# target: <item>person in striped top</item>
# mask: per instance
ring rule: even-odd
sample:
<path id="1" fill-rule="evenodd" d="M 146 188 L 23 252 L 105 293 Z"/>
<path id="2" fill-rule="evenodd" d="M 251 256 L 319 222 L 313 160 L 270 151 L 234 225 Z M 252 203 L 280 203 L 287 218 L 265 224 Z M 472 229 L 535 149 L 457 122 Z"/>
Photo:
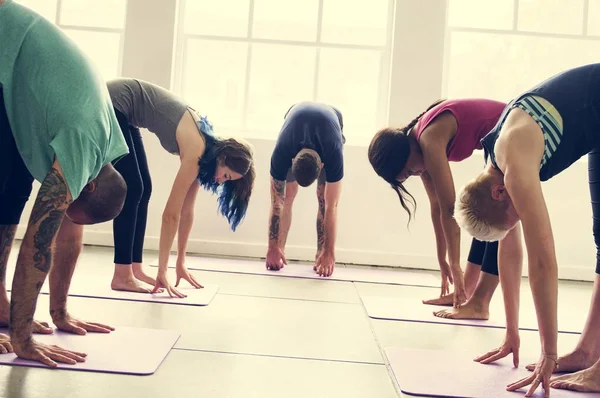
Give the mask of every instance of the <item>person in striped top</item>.
<path id="1" fill-rule="evenodd" d="M 597 332 L 600 328 L 600 64 L 591 64 L 574 68 L 555 75 L 522 94 L 508 104 L 495 127 L 482 141 L 486 159 L 486 167 L 482 173 L 460 190 L 455 207 L 455 217 L 459 225 L 477 239 L 485 241 L 499 241 L 499 258 L 508 257 L 521 252 L 518 223 L 522 223 L 528 255 L 529 278 L 537 315 L 542 351 L 539 362 L 526 366 L 533 374 L 510 385 L 509 391 L 530 385 L 529 395 L 541 385 L 549 397 L 550 387 L 600 393 L 600 346 L 597 342 Z M 593 234 L 597 249 L 596 274 L 587 322 L 576 348 L 570 354 L 557 358 L 557 310 L 558 290 L 557 263 L 550 220 L 540 182 L 549 180 L 588 154 L 589 186 L 592 200 Z M 487 364 L 513 353 L 514 364 L 518 367 L 519 334 L 518 330 L 520 267 L 502 267 L 505 263 L 500 261 L 500 277 L 504 298 L 507 327 L 505 340 L 501 347 L 481 356 L 477 360 Z M 573 373 L 550 379 L 554 372 Z"/>

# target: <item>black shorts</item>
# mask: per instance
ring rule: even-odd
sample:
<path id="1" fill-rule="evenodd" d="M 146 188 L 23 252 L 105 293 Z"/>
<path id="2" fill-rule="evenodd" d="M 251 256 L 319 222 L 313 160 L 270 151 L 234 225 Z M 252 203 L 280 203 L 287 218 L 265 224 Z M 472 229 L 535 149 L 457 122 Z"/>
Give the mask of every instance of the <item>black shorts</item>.
<path id="1" fill-rule="evenodd" d="M 498 250 L 499 242 L 483 242 L 473 238 L 470 250 L 468 257 L 468 261 L 474 264 L 481 266 L 481 270 L 486 273 L 498 276 Z"/>
<path id="2" fill-rule="evenodd" d="M 18 225 L 25 205 L 28 200 L 31 193 L 34 178 L 26 167 L 18 150 L 11 129 L 5 107 L 4 98 L 0 86 L 0 205 L 0 225 Z"/>

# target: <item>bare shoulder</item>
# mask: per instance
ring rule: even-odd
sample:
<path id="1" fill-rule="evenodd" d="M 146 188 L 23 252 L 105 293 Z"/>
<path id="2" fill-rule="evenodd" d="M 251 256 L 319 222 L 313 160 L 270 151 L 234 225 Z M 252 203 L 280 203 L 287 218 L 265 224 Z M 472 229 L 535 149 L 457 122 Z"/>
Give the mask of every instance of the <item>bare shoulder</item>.
<path id="1" fill-rule="evenodd" d="M 544 135 L 539 125 L 524 111 L 516 107 L 510 112 L 503 125 L 495 146 L 495 153 L 498 166 L 506 173 L 506 168 L 513 167 L 539 168 L 541 162 L 545 147 Z"/>
<path id="2" fill-rule="evenodd" d="M 444 148 L 444 151 L 450 140 L 455 136 L 457 129 L 457 121 L 453 114 L 449 111 L 444 111 L 433 119 L 423 131 L 421 134 L 419 141 L 422 148 L 432 147 L 433 148 Z"/>
<path id="3" fill-rule="evenodd" d="M 176 138 L 180 152 L 180 156 L 182 159 L 189 158 L 198 160 L 197 159 L 203 156 L 206 146 L 206 142 L 198 128 L 194 115 L 188 110 L 184 114 L 178 125 L 176 133 Z"/>

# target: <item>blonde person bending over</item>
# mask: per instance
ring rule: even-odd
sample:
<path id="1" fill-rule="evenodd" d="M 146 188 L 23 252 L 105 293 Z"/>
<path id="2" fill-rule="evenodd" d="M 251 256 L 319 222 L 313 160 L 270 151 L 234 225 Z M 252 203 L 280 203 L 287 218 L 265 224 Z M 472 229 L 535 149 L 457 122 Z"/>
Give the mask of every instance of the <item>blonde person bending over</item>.
<path id="1" fill-rule="evenodd" d="M 565 71 L 543 82 L 515 99 L 507 106 L 495 128 L 482 140 L 487 162 L 484 171 L 460 191 L 456 205 L 456 217 L 458 224 L 476 238 L 487 241 L 500 240 L 499 257 L 509 257 L 521 251 L 519 220 L 522 224 L 528 255 L 529 279 L 536 310 L 542 351 L 538 362 L 527 367 L 533 374 L 508 386 L 512 390 L 531 385 L 526 396 L 530 396 L 541 384 L 548 398 L 551 387 L 579 391 L 600 392 L 600 346 L 598 336 L 600 328 L 600 150 L 600 64 L 592 64 Z M 587 153 L 589 164 L 589 186 L 592 200 L 593 234 L 597 249 L 595 282 L 587 322 L 576 348 L 570 353 L 559 358 L 557 354 L 557 300 L 558 292 L 557 263 L 550 220 L 540 182 L 553 178 Z M 512 353 L 514 365 L 518 366 L 519 339 L 518 326 L 519 291 L 521 269 L 517 266 L 509 267 L 500 260 L 500 278 L 504 297 L 507 327 L 505 340 L 501 346 L 476 359 L 483 363 L 493 362 Z M 551 379 L 552 372 L 572 373 Z"/>

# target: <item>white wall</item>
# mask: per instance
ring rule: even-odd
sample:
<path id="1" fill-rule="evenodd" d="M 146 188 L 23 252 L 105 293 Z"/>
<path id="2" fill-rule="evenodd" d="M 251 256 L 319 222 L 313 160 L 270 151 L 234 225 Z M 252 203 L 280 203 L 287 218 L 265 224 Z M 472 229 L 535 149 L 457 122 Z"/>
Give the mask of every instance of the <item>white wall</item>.
<path id="1" fill-rule="evenodd" d="M 419 179 L 408 182 L 407 187 L 415 196 L 419 205 L 416 218 L 408 230 L 406 226 L 407 218 L 394 193 L 373 171 L 368 161 L 366 145 L 347 145 L 345 149 L 345 175 L 339 213 L 336 261 L 358 264 L 398 266 L 414 268 L 437 269 L 434 237 L 428 212 L 429 204 Z M 446 9 L 446 0 L 432 0 L 425 2 L 399 0 L 396 9 L 393 68 L 391 72 L 390 124 L 404 124 L 422 111 L 425 106 L 442 95 Z M 269 200 L 269 159 L 275 141 L 250 139 L 256 153 L 257 181 L 247 217 L 236 233 L 230 231 L 225 220 L 217 214 L 216 198 L 205 192 L 199 194 L 196 210 L 196 218 L 189 246 L 189 252 L 210 254 L 261 257 L 266 253 Z M 553 225 L 561 278 L 592 280 L 595 261 L 595 248 L 591 232 L 591 209 L 587 181 L 586 161 L 581 161 L 543 186 Z M 148 3 L 142 0 L 129 0 L 123 59 L 122 75 L 143 78 L 168 87 L 171 81 L 173 46 L 171 42 L 175 27 L 174 0 Z M 152 134 L 145 131 L 144 138 L 152 175 L 154 190 L 150 205 L 145 248 L 157 250 L 162 210 L 178 166 L 177 158 L 166 153 Z M 299 190 L 286 252 L 288 259 L 313 260 L 315 252 L 317 204 L 314 187 Z M 478 154 L 459 164 L 451 164 L 457 188 L 476 175 L 484 164 L 482 155 Z M 112 245 L 112 223 L 86 227 L 85 242 L 89 244 Z M 463 234 L 461 256 L 464 264 L 471 239 Z M 20 234 L 33 203 L 33 198 L 28 204 Z"/>

